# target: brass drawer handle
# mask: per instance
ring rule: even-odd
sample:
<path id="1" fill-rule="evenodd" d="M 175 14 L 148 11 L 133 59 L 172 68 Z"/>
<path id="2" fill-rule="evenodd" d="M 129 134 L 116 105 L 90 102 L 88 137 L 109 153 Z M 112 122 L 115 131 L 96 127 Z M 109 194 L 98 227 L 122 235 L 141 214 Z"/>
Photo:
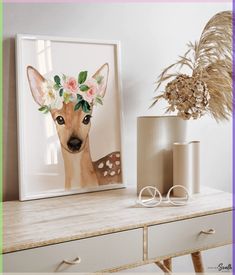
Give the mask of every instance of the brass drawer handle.
<path id="1" fill-rule="evenodd" d="M 215 229 L 210 229 L 206 231 L 204 230 L 203 230 L 199 233 L 208 234 L 215 234 L 216 233 Z"/>
<path id="2" fill-rule="evenodd" d="M 80 257 L 76 257 L 75 259 L 71 261 L 67 260 L 63 260 L 63 264 L 64 263 L 71 265 L 75 265 L 80 263 L 81 262 L 81 258 Z"/>

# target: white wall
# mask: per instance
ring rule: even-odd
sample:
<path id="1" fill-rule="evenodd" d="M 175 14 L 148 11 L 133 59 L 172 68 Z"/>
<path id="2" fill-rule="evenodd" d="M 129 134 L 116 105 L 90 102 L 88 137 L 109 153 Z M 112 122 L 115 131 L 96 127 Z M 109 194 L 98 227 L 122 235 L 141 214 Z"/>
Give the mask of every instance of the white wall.
<path id="1" fill-rule="evenodd" d="M 4 154 L 4 191 L 5 199 L 17 198 L 17 192 L 16 121 L 14 67 L 14 37 L 16 33 L 20 33 L 67 36 L 87 38 L 120 40 L 122 45 L 122 73 L 124 105 L 123 110 L 125 119 L 124 124 L 125 160 L 128 184 L 136 184 L 136 116 L 146 114 L 164 114 L 160 107 L 147 111 L 155 87 L 154 82 L 161 70 L 176 60 L 178 55 L 183 54 L 186 49 L 186 42 L 198 39 L 205 24 L 215 13 L 233 8 L 231 3 L 158 3 L 118 4 L 89 4 L 4 4 L 4 31 L 3 35 L 4 43 L 4 126 L 5 131 Z M 232 126 L 231 121 L 222 124 L 218 124 L 209 117 L 190 123 L 190 138 L 202 140 L 202 180 L 203 184 L 228 191 L 232 191 Z M 222 256 L 231 261 L 231 247 L 216 251 L 211 258 L 209 252 L 210 265 L 213 258 L 214 265 L 219 263 Z M 147 270 L 155 270 L 153 266 Z"/>

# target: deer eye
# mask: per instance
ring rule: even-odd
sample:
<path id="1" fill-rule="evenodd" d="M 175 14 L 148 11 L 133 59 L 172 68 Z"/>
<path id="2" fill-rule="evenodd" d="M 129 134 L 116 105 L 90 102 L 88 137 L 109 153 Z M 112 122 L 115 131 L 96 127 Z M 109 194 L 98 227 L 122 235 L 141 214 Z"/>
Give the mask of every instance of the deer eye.
<path id="1" fill-rule="evenodd" d="M 64 118 L 62 116 L 58 116 L 57 118 L 56 116 L 56 120 L 59 125 L 61 125 L 65 124 Z"/>
<path id="2" fill-rule="evenodd" d="M 91 117 L 91 115 L 86 115 L 83 120 L 83 122 L 82 120 L 83 124 L 87 125 L 88 124 L 89 124 Z"/>

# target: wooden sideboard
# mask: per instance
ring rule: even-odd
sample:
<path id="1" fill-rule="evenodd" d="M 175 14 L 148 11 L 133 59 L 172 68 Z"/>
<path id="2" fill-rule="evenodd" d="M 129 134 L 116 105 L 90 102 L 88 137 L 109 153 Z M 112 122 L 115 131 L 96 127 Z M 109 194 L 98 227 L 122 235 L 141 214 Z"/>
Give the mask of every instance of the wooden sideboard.
<path id="1" fill-rule="evenodd" d="M 4 272 L 78 272 L 115 271 L 155 262 L 161 265 L 161 261 L 169 258 L 204 250 L 232 243 L 232 194 L 208 188 L 204 188 L 200 194 L 193 195 L 190 202 L 184 206 L 161 206 L 153 208 L 144 208 L 136 204 L 136 192 L 135 188 L 129 188 L 38 200 L 23 202 L 14 201 L 3 203 L 3 268 Z"/>

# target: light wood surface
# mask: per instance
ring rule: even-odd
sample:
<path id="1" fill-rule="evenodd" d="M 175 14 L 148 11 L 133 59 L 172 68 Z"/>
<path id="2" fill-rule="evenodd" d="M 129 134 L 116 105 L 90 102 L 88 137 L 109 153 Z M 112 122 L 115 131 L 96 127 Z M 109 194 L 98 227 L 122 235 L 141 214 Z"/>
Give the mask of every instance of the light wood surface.
<path id="1" fill-rule="evenodd" d="M 132 188 L 115 190 L 53 198 L 23 202 L 16 201 L 3 203 L 3 253 L 11 252 L 31 248 L 94 236 L 153 225 L 190 218 L 232 210 L 232 194 L 212 189 L 203 189 L 201 194 L 194 195 L 188 205 L 180 207 L 166 206 L 151 208 L 145 208 L 141 207 L 136 204 L 136 189 Z"/>

